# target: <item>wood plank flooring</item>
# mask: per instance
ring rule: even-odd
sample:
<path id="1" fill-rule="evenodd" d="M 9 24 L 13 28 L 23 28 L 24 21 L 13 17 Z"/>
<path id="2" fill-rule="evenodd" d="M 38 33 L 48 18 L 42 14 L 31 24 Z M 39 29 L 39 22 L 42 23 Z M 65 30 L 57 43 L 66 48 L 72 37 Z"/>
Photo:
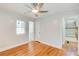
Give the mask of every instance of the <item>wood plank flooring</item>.
<path id="1" fill-rule="evenodd" d="M 37 41 L 34 41 L 30 42 L 26 44 L 13 48 L 2 52 L 0 52 L 0 56 L 63 56 L 64 55 L 64 51 L 60 49 L 53 47 L 50 46 Z"/>

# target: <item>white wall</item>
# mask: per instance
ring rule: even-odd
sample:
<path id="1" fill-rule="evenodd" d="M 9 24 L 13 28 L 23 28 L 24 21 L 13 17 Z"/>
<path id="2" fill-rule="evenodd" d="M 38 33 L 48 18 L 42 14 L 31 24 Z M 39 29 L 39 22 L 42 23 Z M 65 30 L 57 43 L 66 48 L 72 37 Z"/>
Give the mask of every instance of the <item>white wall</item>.
<path id="1" fill-rule="evenodd" d="M 0 15 L 0 51 L 3 51 L 9 48 L 11 48 L 18 45 L 28 41 L 28 21 L 33 19 L 29 18 L 25 17 L 26 18 L 22 17 L 17 18 L 19 15 L 17 14 L 13 14 L 6 12 L 2 12 L 1 10 Z M 26 33 L 22 35 L 18 36 L 16 34 L 16 20 L 19 20 L 20 19 L 24 21 L 25 21 L 27 29 L 26 27 Z M 17 17 L 17 15 L 18 15 L 18 16 Z M 20 16 L 21 16 L 22 15 L 20 15 Z"/>
<path id="2" fill-rule="evenodd" d="M 58 48 L 62 48 L 62 18 L 56 17 L 57 18 L 49 17 L 45 17 L 47 18 L 42 18 L 36 21 L 39 22 L 40 22 L 40 38 L 36 40 L 39 40 L 43 42 L 47 43 L 53 46 Z"/>

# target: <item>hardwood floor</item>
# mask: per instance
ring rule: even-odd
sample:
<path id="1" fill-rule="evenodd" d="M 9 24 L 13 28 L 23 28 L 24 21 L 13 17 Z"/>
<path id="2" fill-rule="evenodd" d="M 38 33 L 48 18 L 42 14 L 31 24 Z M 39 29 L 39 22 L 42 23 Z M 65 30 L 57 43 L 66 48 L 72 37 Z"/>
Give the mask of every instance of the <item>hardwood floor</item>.
<path id="1" fill-rule="evenodd" d="M 2 52 L 0 52 L 0 56 L 63 56 L 64 55 L 64 51 L 60 49 L 53 47 L 47 45 L 37 41 L 34 41 L 30 42 L 26 44 L 13 48 Z"/>

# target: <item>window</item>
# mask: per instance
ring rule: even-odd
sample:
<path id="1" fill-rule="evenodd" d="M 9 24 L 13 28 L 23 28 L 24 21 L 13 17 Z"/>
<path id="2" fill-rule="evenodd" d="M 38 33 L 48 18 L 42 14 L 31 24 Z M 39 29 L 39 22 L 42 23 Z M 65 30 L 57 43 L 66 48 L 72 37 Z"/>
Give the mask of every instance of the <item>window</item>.
<path id="1" fill-rule="evenodd" d="M 25 32 L 25 25 L 24 21 L 18 20 L 16 22 L 16 34 L 18 35 L 26 33 Z"/>

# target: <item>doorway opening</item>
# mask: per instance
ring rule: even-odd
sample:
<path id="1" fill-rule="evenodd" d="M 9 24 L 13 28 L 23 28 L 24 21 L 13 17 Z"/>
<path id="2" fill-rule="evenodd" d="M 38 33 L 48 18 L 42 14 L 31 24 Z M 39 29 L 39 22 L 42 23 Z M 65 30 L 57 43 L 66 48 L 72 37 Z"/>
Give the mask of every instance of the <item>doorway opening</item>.
<path id="1" fill-rule="evenodd" d="M 63 21 L 63 42 L 62 46 L 66 54 L 64 55 L 70 56 L 74 56 L 78 55 L 78 17 L 67 17 L 69 18 L 64 18 Z"/>

